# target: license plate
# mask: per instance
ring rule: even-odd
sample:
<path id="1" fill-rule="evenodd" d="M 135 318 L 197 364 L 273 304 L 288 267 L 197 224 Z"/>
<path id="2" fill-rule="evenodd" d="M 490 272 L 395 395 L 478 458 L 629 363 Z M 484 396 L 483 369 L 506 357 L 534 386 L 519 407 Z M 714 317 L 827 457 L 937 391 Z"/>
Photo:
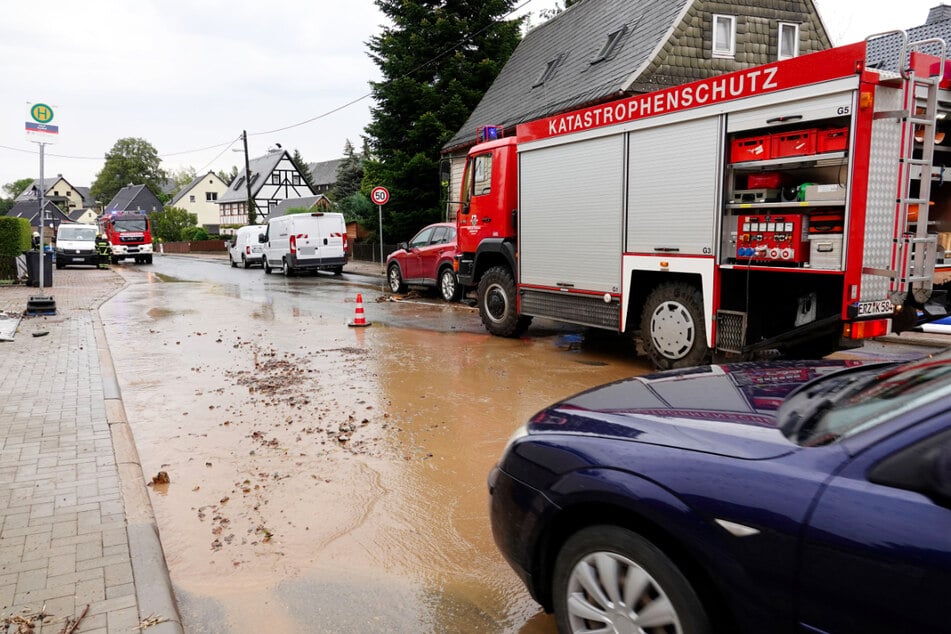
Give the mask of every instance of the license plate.
<path id="1" fill-rule="evenodd" d="M 81 262 L 85 259 L 81 257 L 74 257 L 70 259 L 75 262 Z"/>
<path id="2" fill-rule="evenodd" d="M 894 306 L 891 301 L 886 299 L 886 300 L 859 302 L 856 304 L 858 317 L 881 315 L 891 315 L 894 311 Z"/>

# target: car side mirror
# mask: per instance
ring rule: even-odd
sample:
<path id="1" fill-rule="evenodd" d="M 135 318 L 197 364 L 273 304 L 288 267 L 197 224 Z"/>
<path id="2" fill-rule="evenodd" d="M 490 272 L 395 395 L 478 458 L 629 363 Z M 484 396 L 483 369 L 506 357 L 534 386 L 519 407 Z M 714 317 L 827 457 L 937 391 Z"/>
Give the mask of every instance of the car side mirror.
<path id="1" fill-rule="evenodd" d="M 408 243 L 404 242 L 400 242 L 402 243 L 399 243 L 398 248 L 403 250 L 408 252 L 409 248 Z"/>

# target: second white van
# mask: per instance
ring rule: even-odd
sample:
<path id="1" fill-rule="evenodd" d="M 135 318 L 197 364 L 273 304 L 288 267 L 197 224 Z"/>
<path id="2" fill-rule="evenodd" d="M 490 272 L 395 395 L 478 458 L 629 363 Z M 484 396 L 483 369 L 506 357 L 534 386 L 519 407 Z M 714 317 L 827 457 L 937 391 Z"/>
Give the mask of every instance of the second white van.
<path id="1" fill-rule="evenodd" d="M 233 237 L 229 249 L 229 260 L 232 267 L 237 267 L 239 263 L 246 269 L 253 265 L 263 265 L 263 254 L 264 248 L 260 241 L 259 237 L 264 234 L 266 227 L 261 225 L 248 225 L 239 228 Z"/>
<path id="2" fill-rule="evenodd" d="M 331 212 L 309 212 L 269 218 L 266 232 L 260 239 L 264 247 L 264 272 L 270 274 L 273 269 L 279 268 L 287 276 L 303 271 L 327 270 L 339 275 L 347 261 L 347 237 L 345 221 L 342 214 Z"/>

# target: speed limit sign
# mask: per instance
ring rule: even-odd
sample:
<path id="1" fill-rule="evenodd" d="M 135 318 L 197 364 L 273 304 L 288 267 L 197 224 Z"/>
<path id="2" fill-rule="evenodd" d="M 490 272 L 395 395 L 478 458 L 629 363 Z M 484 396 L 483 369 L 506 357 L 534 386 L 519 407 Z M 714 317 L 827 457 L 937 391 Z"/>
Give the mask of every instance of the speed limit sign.
<path id="1" fill-rule="evenodd" d="M 389 192 L 385 187 L 379 186 L 372 189 L 371 194 L 371 198 L 375 204 L 382 205 L 387 203 L 389 199 Z"/>

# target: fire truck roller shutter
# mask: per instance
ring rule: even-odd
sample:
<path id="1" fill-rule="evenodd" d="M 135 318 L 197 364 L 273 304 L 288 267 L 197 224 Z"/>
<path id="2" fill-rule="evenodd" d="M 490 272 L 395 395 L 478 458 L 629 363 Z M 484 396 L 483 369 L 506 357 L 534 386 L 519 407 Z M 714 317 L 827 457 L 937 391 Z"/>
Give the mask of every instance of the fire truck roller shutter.
<path id="1" fill-rule="evenodd" d="M 591 139 L 571 141 L 569 136 L 557 143 L 546 143 L 535 149 L 522 150 L 519 157 L 520 191 L 519 214 L 520 281 L 524 284 L 581 289 L 606 293 L 619 292 L 623 192 L 623 134 L 618 133 Z"/>
<path id="2" fill-rule="evenodd" d="M 719 207 L 723 162 L 721 117 L 709 117 L 704 119 L 684 121 L 630 132 L 629 154 L 628 215 L 626 242 L 626 251 L 638 253 L 675 253 L 679 255 L 712 255 L 715 242 L 715 230 Z"/>

